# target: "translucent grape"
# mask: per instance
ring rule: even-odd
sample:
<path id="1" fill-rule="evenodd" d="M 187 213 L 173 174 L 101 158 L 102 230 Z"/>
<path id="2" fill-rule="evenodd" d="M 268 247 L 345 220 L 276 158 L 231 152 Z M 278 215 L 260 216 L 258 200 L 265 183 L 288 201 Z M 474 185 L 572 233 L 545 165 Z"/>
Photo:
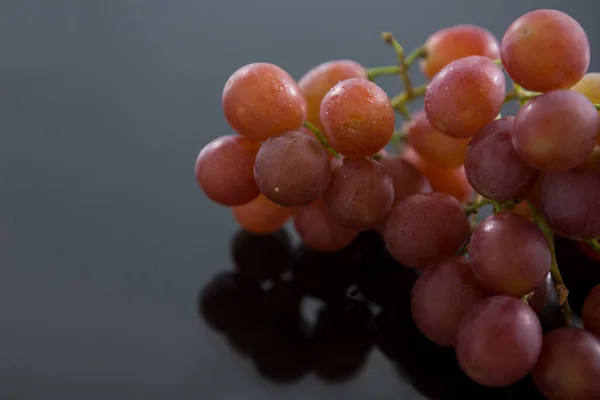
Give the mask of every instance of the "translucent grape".
<path id="1" fill-rule="evenodd" d="M 500 52 L 498 40 L 492 33 L 481 27 L 473 25 L 460 24 L 437 31 L 428 38 L 424 45 L 427 56 L 420 64 L 422 70 L 426 77 L 430 79 L 449 63 L 458 59 L 470 56 L 478 55 L 487 57 L 491 59 L 496 59 L 500 58 Z"/>
<path id="2" fill-rule="evenodd" d="M 545 236 L 534 222 L 509 212 L 501 212 L 492 215 L 483 220 L 474 230 L 469 245 L 469 254 L 475 276 L 482 285 L 490 290 L 500 294 L 506 294 L 518 297 L 528 294 L 545 279 L 549 271 L 551 262 L 551 254 Z"/>
<path id="3" fill-rule="evenodd" d="M 582 315 L 584 327 L 585 329 L 600 338 L 600 284 L 595 286 L 586 298 L 583 307 Z"/>
<path id="4" fill-rule="evenodd" d="M 424 159 L 431 163 L 446 168 L 457 168 L 464 164 L 469 139 L 456 139 L 440 132 L 433 127 L 428 120 L 423 110 L 414 115 L 410 123 L 405 127 L 408 135 L 408 144 Z"/>
<path id="5" fill-rule="evenodd" d="M 425 111 L 430 124 L 441 132 L 455 138 L 470 138 L 496 118 L 499 113 L 505 99 L 506 85 L 503 71 L 489 58 L 481 56 L 469 56 L 452 62 L 445 67 L 431 80 L 425 95 Z"/>
<path id="6" fill-rule="evenodd" d="M 540 92 L 545 92 L 556 89 L 568 89 L 579 81 L 587 71 L 590 60 L 590 45 L 586 34 L 582 26 L 570 16 L 560 11 L 555 10 L 541 9 L 524 14 L 512 23 L 505 33 L 501 43 L 501 60 L 507 72 L 515 83 L 529 90 Z"/>
<path id="7" fill-rule="evenodd" d="M 600 73 L 587 73 L 578 83 L 574 85 L 571 89 L 583 94 L 585 96 L 593 103 L 600 103 Z M 599 127 L 598 134 L 596 143 L 600 146 L 600 125 Z M 600 109 L 598 112 L 600 118 Z"/>
<path id="8" fill-rule="evenodd" d="M 386 245 L 391 255 L 400 263 L 412 268 L 423 268 L 454 254 L 468 237 L 470 233 L 470 226 L 466 215 L 460 203 L 450 195 L 439 193 L 425 193 L 412 195 L 396 203 L 389 214 L 384 236 Z"/>
<path id="9" fill-rule="evenodd" d="M 325 136 L 332 147 L 345 156 L 354 158 L 371 156 L 386 146 L 394 131 L 395 125 L 395 114 L 390 100 L 385 91 L 372 82 L 358 78 L 343 80 L 336 85 L 324 96 L 320 110 L 320 119 L 323 126 Z"/>
<path id="10" fill-rule="evenodd" d="M 266 234 L 275 232 L 281 229 L 292 213 L 292 209 L 280 206 L 272 202 L 262 195 L 259 195 L 257 198 L 246 204 L 232 208 L 233 214 L 236 220 L 242 228 L 250 232 L 258 234 Z"/>
<path id="11" fill-rule="evenodd" d="M 564 327 L 545 334 L 543 340 L 543 347 L 538 361 L 532 372 L 534 382 L 538 389 L 550 400 L 560 400 L 564 399 L 577 400 L 600 399 L 600 340 L 589 333 L 574 327 Z"/>
<path id="12" fill-rule="evenodd" d="M 466 201 L 473 195 L 473 189 L 469 183 L 465 173 L 464 166 L 453 169 L 447 169 L 426 161 L 422 159 L 415 150 L 407 146 L 402 153 L 402 158 L 417 168 L 427 179 L 433 191 L 448 194 L 454 197 L 460 202 Z"/>
<path id="13" fill-rule="evenodd" d="M 298 209 L 294 217 L 294 226 L 296 231 L 305 245 L 313 249 L 321 251 L 334 251 L 342 249 L 351 243 L 358 235 L 358 231 L 342 226 L 338 222 L 331 214 L 321 199 L 319 199 L 311 204 Z"/>
<path id="14" fill-rule="evenodd" d="M 324 193 L 323 198 L 332 215 L 340 224 L 353 229 L 370 229 L 375 227 L 388 213 L 394 201 L 394 188 L 392 179 L 378 162 L 368 159 L 344 159 L 343 161 L 333 163 L 331 183 Z"/>
<path id="15" fill-rule="evenodd" d="M 582 165 L 571 170 L 563 171 L 552 171 L 547 174 L 542 184 L 541 199 L 541 207 L 548 220 L 558 233 L 568 237 L 592 239 L 600 236 L 600 148 L 597 148 L 590 160 Z"/>
<path id="16" fill-rule="evenodd" d="M 222 94 L 222 107 L 228 122 L 237 132 L 251 139 L 258 141 L 263 141 L 272 136 L 278 135 L 287 131 L 300 129 L 307 113 L 307 104 L 296 82 L 286 71 L 275 65 L 267 63 L 253 63 L 242 67 L 233 73 L 226 83 Z"/>
<path id="17" fill-rule="evenodd" d="M 540 173 L 521 159 L 514 149 L 512 142 L 512 136 L 514 121 L 514 117 L 505 117 L 492 122 L 476 134 L 468 146 L 465 162 L 465 170 L 467 178 L 474 189 L 480 194 L 489 199 L 502 202 L 507 200 L 522 199 L 532 188 L 539 178 Z"/>
<path id="18" fill-rule="evenodd" d="M 254 166 L 254 177 L 261 193 L 270 200 L 277 204 L 284 206 L 295 207 L 306 205 L 319 198 L 329 184 L 331 173 L 331 166 L 328 154 L 321 144 L 307 135 L 300 132 L 290 131 L 276 137 L 269 138 L 262 146 L 258 152 Z"/>
<path id="19" fill-rule="evenodd" d="M 571 169 L 584 162 L 593 151 L 600 122 L 597 111 L 591 102 L 583 94 L 569 90 L 554 90 L 529 100 L 518 112 L 515 121 L 513 137 L 513 145 L 516 151 L 523 160 L 538 170 Z"/>
<path id="20" fill-rule="evenodd" d="M 542 347 L 542 329 L 535 313 L 529 306 L 519 299 L 507 296 L 495 296 L 483 300 L 468 311 L 461 321 L 458 331 L 456 343 L 456 352 L 460 366 L 471 379 L 485 386 L 498 387 L 508 386 L 519 381 L 527 376 L 536 363 Z"/>
<path id="21" fill-rule="evenodd" d="M 247 203 L 256 197 L 259 192 L 253 177 L 253 167 L 256 155 L 260 147 L 259 143 L 237 135 L 227 135 L 215 139 L 208 143 L 199 153 L 195 165 L 195 173 L 197 182 L 208 198 L 222 205 L 235 206 Z"/>
<path id="22" fill-rule="evenodd" d="M 462 256 L 451 256 L 427 268 L 418 279 L 412 291 L 411 306 L 412 316 L 420 331 L 431 340 L 442 346 L 454 347 L 459 324 L 465 312 L 480 301 L 489 296 L 489 292 L 480 285 L 473 274 L 469 260 Z"/>
<path id="23" fill-rule="evenodd" d="M 311 69 L 302 76 L 298 82 L 298 84 L 307 102 L 307 115 L 306 120 L 322 130 L 322 125 L 320 121 L 320 109 L 322 100 L 331 88 L 341 81 L 353 78 L 367 78 L 366 70 L 363 66 L 354 61 L 348 60 L 333 60 L 318 65 Z"/>

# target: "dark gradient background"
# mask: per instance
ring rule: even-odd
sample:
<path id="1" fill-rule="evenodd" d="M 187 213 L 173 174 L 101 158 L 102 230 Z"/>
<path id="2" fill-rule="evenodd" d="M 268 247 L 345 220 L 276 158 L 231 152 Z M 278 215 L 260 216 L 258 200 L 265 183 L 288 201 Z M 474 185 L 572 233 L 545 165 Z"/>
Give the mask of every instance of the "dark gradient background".
<path id="1" fill-rule="evenodd" d="M 409 50 L 421 44 L 432 31 L 461 22 L 481 24 L 500 36 L 513 19 L 534 8 L 559 8 L 573 15 L 586 28 L 592 44 L 592 70 L 600 70 L 600 3 L 592 0 L 410 0 L 217 0 L 81 0 L 1 0 L 0 11 L 0 398 L 21 400 L 172 399 L 421 399 L 395 372 L 393 366 L 377 351 L 359 376 L 345 384 L 329 385 L 311 377 L 292 385 L 275 385 L 260 377 L 249 362 L 232 352 L 224 339 L 205 326 L 195 310 L 199 289 L 217 273 L 231 267 L 230 240 L 237 228 L 229 211 L 207 201 L 195 184 L 192 165 L 200 148 L 213 138 L 230 132 L 220 109 L 221 88 L 230 74 L 241 65 L 255 61 L 269 61 L 283 66 L 296 78 L 315 64 L 331 59 L 352 58 L 368 66 L 394 64 L 394 55 L 379 39 L 380 31 L 391 30 Z M 395 80 L 383 80 L 386 90 L 400 90 Z"/>

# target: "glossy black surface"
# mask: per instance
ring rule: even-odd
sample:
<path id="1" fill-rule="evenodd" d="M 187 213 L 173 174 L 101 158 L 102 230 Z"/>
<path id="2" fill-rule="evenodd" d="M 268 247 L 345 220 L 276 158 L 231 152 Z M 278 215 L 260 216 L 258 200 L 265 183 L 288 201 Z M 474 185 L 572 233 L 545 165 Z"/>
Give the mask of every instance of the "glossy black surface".
<path id="1" fill-rule="evenodd" d="M 271 61 L 284 67 L 296 78 L 319 61 L 350 57 L 370 67 L 394 63 L 394 55 L 379 39 L 379 32 L 391 29 L 408 49 L 420 45 L 435 29 L 462 22 L 482 24 L 498 35 L 520 14 L 538 7 L 561 8 L 582 22 L 592 41 L 592 70 L 599 70 L 599 4 L 594 1 L 533 0 L 496 2 L 429 0 L 326 1 L 158 0 L 87 1 L 65 0 L 2 1 L 0 5 L 0 398 L 25 400 L 112 399 L 375 399 L 462 398 L 481 393 L 494 398 L 518 398 L 532 388 L 527 383 L 502 391 L 486 391 L 466 381 L 457 369 L 451 352 L 431 345 L 415 332 L 404 307 L 382 307 L 378 317 L 356 300 L 339 298 L 351 283 L 361 282 L 362 292 L 381 303 L 394 303 L 395 295 L 405 299 L 412 272 L 394 269 L 399 284 L 390 299 L 377 283 L 390 272 L 390 263 L 380 251 L 354 249 L 342 254 L 342 261 L 322 258 L 306 250 L 292 254 L 276 240 L 239 236 L 230 211 L 209 202 L 195 185 L 192 166 L 199 149 L 214 137 L 230 132 L 219 107 L 224 80 L 239 66 L 254 61 Z M 250 281 L 275 275 L 283 269 L 296 270 L 295 278 L 260 290 Z M 329 290 L 314 284 L 318 268 L 299 269 L 299 265 L 335 267 Z M 386 90 L 400 90 L 396 80 L 382 80 Z M 282 262 L 253 262 L 266 254 Z M 328 303 L 307 299 L 307 294 L 328 299 Z M 238 316 L 223 322 L 222 315 Z M 590 280 L 579 283 L 584 291 Z"/>

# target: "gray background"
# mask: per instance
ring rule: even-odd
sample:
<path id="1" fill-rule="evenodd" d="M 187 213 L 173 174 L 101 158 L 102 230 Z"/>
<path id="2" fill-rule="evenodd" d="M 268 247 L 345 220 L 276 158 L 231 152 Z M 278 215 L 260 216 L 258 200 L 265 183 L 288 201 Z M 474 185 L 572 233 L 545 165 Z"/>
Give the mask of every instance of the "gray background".
<path id="1" fill-rule="evenodd" d="M 377 353 L 361 376 L 344 385 L 328 386 L 310 378 L 297 385 L 275 386 L 261 379 L 249 364 L 228 351 L 225 341 L 204 326 L 195 311 L 197 290 L 218 271 L 230 266 L 229 239 L 237 228 L 228 210 L 210 203 L 195 185 L 192 166 L 197 153 L 210 139 L 230 132 L 221 113 L 220 96 L 225 79 L 239 66 L 256 60 L 277 63 L 297 77 L 313 65 L 330 59 L 351 58 L 368 66 L 393 64 L 394 54 L 378 40 L 380 31 L 392 30 L 408 49 L 420 45 L 428 34 L 440 28 L 463 22 L 483 25 L 499 36 L 516 17 L 535 8 L 559 8 L 572 14 L 586 28 L 592 44 L 592 70 L 600 70 L 600 2 L 589 0 L 411 0 L 216 0 L 79 0 L 0 0 L 0 399 L 281 399 L 373 398 L 382 400 L 404 398 L 414 391 L 398 379 L 389 364 Z M 386 80 L 385 89 L 399 90 L 395 81 Z"/>

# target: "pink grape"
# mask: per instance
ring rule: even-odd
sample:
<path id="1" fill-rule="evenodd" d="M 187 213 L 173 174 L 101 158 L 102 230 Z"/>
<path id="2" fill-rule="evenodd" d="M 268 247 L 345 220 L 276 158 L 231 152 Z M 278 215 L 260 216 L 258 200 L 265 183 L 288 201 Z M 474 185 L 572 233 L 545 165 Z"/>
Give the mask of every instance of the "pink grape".
<path id="1" fill-rule="evenodd" d="M 600 283 L 588 294 L 584 303 L 582 313 L 583 324 L 585 329 L 600 338 Z"/>

